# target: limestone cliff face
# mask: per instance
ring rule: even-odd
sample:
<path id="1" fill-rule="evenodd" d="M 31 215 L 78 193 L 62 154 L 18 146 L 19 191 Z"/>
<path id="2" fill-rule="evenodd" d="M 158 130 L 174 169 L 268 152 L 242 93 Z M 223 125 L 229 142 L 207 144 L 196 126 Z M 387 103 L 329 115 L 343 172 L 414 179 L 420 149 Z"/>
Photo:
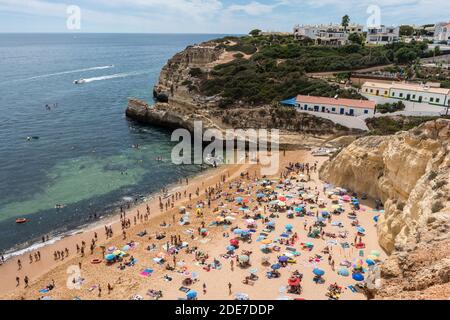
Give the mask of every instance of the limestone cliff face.
<path id="1" fill-rule="evenodd" d="M 386 251 L 392 254 L 383 268 L 383 276 L 387 282 L 380 295 L 399 297 L 405 290 L 410 292 L 425 290 L 437 284 L 450 284 L 450 191 L 449 187 L 450 175 L 450 121 L 441 119 L 426 123 L 407 132 L 401 132 L 393 136 L 380 137 L 376 136 L 358 139 L 325 164 L 321 169 L 321 178 L 357 192 L 364 192 L 373 197 L 382 200 L 385 206 L 385 212 L 380 218 L 378 225 L 379 242 Z"/>

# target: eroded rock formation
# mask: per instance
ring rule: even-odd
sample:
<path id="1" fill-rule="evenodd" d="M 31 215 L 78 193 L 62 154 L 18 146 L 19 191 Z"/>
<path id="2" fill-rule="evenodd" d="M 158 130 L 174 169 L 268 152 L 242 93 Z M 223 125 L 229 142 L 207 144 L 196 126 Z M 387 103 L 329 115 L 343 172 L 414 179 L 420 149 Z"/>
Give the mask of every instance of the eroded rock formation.
<path id="1" fill-rule="evenodd" d="M 325 164 L 321 169 L 321 178 L 357 192 L 364 192 L 376 199 L 381 199 L 385 207 L 385 212 L 380 218 L 378 226 L 379 243 L 391 255 L 384 265 L 382 273 L 385 284 L 378 296 L 419 298 L 436 297 L 437 292 L 441 298 L 449 298 L 450 264 L 450 148 L 450 120 L 439 119 L 424 124 L 407 132 L 401 132 L 393 136 L 375 136 L 358 139 Z M 435 286 L 442 286 L 440 290 L 435 290 Z"/>

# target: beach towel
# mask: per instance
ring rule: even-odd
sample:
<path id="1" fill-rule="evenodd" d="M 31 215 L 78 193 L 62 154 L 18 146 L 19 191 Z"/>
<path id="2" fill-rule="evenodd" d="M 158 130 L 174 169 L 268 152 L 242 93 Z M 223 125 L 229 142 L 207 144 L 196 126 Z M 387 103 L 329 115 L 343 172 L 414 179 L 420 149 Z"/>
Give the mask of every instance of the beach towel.
<path id="1" fill-rule="evenodd" d="M 190 289 L 186 287 L 183 286 L 179 288 L 179 291 L 186 293 L 190 291 Z"/>
<path id="2" fill-rule="evenodd" d="M 40 293 L 48 293 L 50 290 L 46 288 L 39 290 Z"/>
<path id="3" fill-rule="evenodd" d="M 151 276 L 152 272 L 153 274 L 153 270 L 151 269 L 146 269 L 144 270 L 139 274 L 144 277 L 147 277 Z"/>

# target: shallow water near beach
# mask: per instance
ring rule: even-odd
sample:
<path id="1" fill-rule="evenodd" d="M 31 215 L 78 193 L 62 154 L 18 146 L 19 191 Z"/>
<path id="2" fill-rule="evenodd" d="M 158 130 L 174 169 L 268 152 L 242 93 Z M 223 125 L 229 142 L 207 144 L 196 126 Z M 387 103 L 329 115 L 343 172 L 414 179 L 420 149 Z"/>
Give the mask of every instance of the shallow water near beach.
<path id="1" fill-rule="evenodd" d="M 170 131 L 139 125 L 125 118 L 124 112 L 129 97 L 136 97 L 152 103 L 152 86 L 157 81 L 161 68 L 172 55 L 189 45 L 220 37 L 220 35 L 211 35 L 51 34 L 1 34 L 0 42 L 0 252 L 29 245 L 37 241 L 45 234 L 57 235 L 93 222 L 92 215 L 103 216 L 111 213 L 129 197 L 139 199 L 185 176 L 195 174 L 201 170 L 198 166 L 175 166 L 170 161 L 171 148 L 175 144 L 170 141 Z M 14 220 L 19 217 L 29 218 L 28 224 L 17 225 Z M 86 83 L 77 86 L 72 82 L 78 79 L 85 79 Z M 156 156 L 163 156 L 164 162 L 156 161 Z M 55 205 L 61 205 L 62 209 L 55 209 Z"/>

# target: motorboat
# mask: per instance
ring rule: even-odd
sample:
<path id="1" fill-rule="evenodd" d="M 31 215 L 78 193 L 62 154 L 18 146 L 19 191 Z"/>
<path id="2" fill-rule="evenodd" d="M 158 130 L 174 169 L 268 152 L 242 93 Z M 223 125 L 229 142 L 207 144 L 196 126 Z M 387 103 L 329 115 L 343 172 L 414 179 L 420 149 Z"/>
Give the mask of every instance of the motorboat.
<path id="1" fill-rule="evenodd" d="M 219 156 L 220 157 L 216 157 L 210 154 L 209 154 L 205 157 L 204 162 L 208 165 L 214 167 L 218 167 L 218 166 L 223 164 L 224 162 L 223 158 Z"/>
<path id="2" fill-rule="evenodd" d="M 82 84 L 86 83 L 86 80 L 84 79 L 80 79 L 76 80 L 72 83 L 77 84 Z"/>
<path id="3" fill-rule="evenodd" d="M 17 224 L 23 224 L 29 221 L 27 220 L 29 219 L 23 218 L 17 218 L 16 221 Z"/>
<path id="4" fill-rule="evenodd" d="M 312 155 L 317 157 L 324 156 L 330 156 L 336 152 L 338 150 L 334 148 L 319 148 L 311 153 Z"/>

